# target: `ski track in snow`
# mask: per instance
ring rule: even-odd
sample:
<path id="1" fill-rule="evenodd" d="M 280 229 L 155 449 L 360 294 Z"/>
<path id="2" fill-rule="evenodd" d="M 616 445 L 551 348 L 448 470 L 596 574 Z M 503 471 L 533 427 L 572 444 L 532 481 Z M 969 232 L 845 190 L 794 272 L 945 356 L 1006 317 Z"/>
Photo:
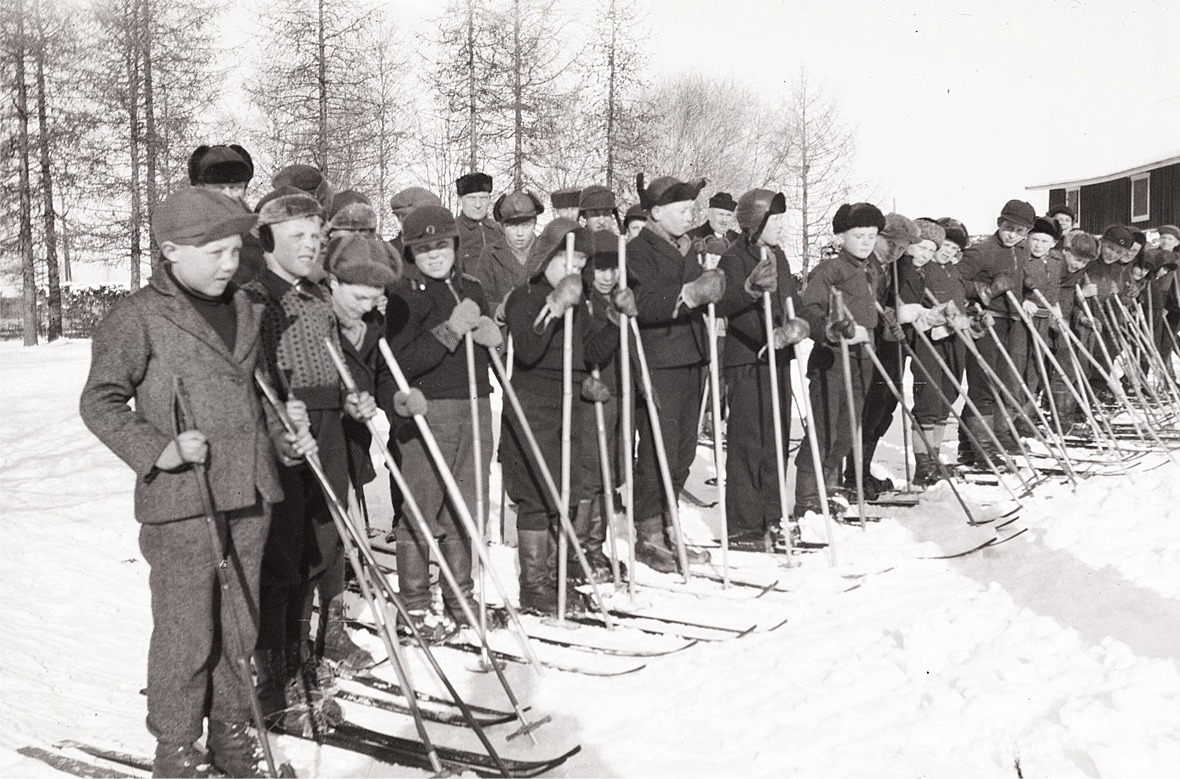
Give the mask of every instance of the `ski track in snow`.
<path id="1" fill-rule="evenodd" d="M 553 776 L 1015 776 L 1017 760 L 1024 776 L 1174 777 L 1180 762 L 1180 492 L 1175 465 L 1156 469 L 1084 481 L 1075 493 L 1059 484 L 1041 486 L 1026 503 L 1019 524 L 1030 532 L 1002 546 L 957 560 L 918 560 L 913 552 L 937 549 L 913 535 L 922 524 L 958 521 L 961 513 L 943 485 L 915 509 L 883 510 L 897 519 L 837 529 L 841 570 L 890 570 L 851 580 L 830 572 L 824 553 L 806 555 L 799 570 L 763 566 L 793 591 L 749 599 L 682 600 L 688 609 L 766 625 L 790 617 L 785 627 L 735 640 L 701 644 L 671 656 L 643 659 L 645 670 L 613 679 L 549 671 L 539 677 L 518 664 L 506 670 L 532 717 L 551 714 L 554 722 L 538 730 L 539 756 L 579 742 L 584 749 Z M 3 546 L 0 612 L 7 630 L 0 648 L 0 770 L 6 776 L 61 776 L 53 768 L 15 753 L 16 748 L 74 738 L 148 753 L 153 743 L 143 726 L 146 653 L 151 628 L 146 566 L 139 552 L 131 502 L 133 474 L 86 431 L 76 411 L 89 360 L 89 342 L 69 341 L 30 349 L 0 343 L 0 524 Z M 418 776 L 417 772 L 285 739 L 276 748 L 304 776 Z M 506 706 L 493 678 L 465 672 L 475 659 L 441 654 L 461 692 L 476 704 Z M 414 728 L 407 717 L 348 707 L 363 723 L 411 736 Z M 717 511 L 684 507 L 686 535 L 700 538 L 717 526 Z M 712 501 L 711 453 L 702 448 L 689 487 Z M 475 749 L 474 736 L 448 726 L 430 725 L 437 742 Z M 900 446 L 883 441 L 879 470 L 901 474 Z M 513 588 L 512 549 L 492 547 L 503 579 Z M 505 726 L 492 735 L 506 755 L 527 757 L 532 751 L 518 740 L 505 745 Z M 414 677 L 432 689 L 420 660 Z M 499 502 L 498 483 L 492 482 L 493 517 Z M 978 499 L 989 491 L 973 486 L 964 491 Z M 377 525 L 388 512 L 372 506 Z M 376 649 L 375 637 L 357 638 Z"/>

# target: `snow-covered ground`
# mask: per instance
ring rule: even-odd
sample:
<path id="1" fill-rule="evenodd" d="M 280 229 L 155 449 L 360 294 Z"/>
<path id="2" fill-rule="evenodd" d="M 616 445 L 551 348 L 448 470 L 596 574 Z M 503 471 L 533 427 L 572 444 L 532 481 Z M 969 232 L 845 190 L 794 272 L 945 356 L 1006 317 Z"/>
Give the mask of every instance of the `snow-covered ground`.
<path id="1" fill-rule="evenodd" d="M 840 527 L 837 573 L 823 554 L 806 555 L 802 568 L 774 573 L 791 590 L 748 601 L 749 590 L 696 601 L 677 596 L 693 610 L 768 624 L 788 617 L 784 627 L 647 660 L 644 671 L 605 679 L 548 670 L 542 677 L 514 664 L 506 669 L 525 703 L 554 721 L 538 730 L 539 756 L 579 742 L 584 749 L 554 776 L 1177 776 L 1180 762 L 1180 469 L 1152 454 L 1129 475 L 1090 478 L 1073 493 L 1063 485 L 1044 485 L 1026 502 L 1019 522 L 1030 531 L 1000 547 L 956 560 L 922 560 L 932 528 L 962 521 L 945 487 L 916 508 L 861 530 Z M 15 751 L 73 738 L 149 753 L 153 742 L 144 728 L 143 686 L 150 619 L 146 566 L 139 552 L 131 505 L 132 474 L 85 430 L 75 410 L 89 361 L 89 342 L 63 342 L 30 349 L 0 343 L 0 619 L 0 772 L 5 776 L 52 776 L 58 772 Z M 304 776 L 391 776 L 417 773 L 283 739 L 277 749 Z M 480 703 L 505 706 L 491 677 L 468 672 L 471 661 L 449 661 L 461 690 Z M 352 710 L 370 724 L 409 735 L 413 728 L 405 717 Z M 685 508 L 685 523 L 697 534 L 716 522 L 715 513 Z M 431 732 L 440 743 L 471 746 L 470 735 L 439 724 Z M 712 466 L 703 449 L 692 483 L 702 494 Z M 528 756 L 529 747 L 494 731 L 496 742 L 512 755 Z M 511 549 L 496 547 L 506 578 L 511 580 Z M 897 447 L 885 446 L 885 468 L 897 463 Z M 376 505 L 375 522 L 388 515 Z M 855 580 L 838 573 L 868 573 Z"/>

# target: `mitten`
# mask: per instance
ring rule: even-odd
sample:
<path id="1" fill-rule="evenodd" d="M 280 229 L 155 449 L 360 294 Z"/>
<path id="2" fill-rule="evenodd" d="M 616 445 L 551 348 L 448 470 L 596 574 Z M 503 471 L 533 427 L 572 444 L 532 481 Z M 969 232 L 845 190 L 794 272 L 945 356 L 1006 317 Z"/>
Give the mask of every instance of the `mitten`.
<path id="1" fill-rule="evenodd" d="M 592 375 L 585 378 L 581 385 L 581 396 L 583 400 L 596 403 L 604 403 L 611 399 L 611 392 L 609 388 L 601 379 Z"/>
<path id="2" fill-rule="evenodd" d="M 839 343 L 841 339 L 849 339 L 853 337 L 855 333 L 856 325 L 855 321 L 851 317 L 837 318 L 833 319 L 830 315 L 825 324 L 825 338 L 830 343 Z"/>
<path id="3" fill-rule="evenodd" d="M 898 308 L 896 314 L 896 319 L 899 324 L 910 324 L 916 321 L 927 310 L 921 303 L 903 303 Z"/>
<path id="4" fill-rule="evenodd" d="M 431 329 L 432 334 L 452 353 L 462 340 L 464 335 L 476 326 L 481 316 L 478 304 L 469 299 L 464 299 L 455 306 L 447 320 Z"/>
<path id="5" fill-rule="evenodd" d="M 688 308 L 696 308 L 706 304 L 718 302 L 724 296 L 726 279 L 723 272 L 716 269 L 702 271 L 701 276 L 683 286 L 681 292 L 681 298 Z"/>
<path id="6" fill-rule="evenodd" d="M 621 314 L 633 318 L 637 316 L 637 309 L 634 292 L 629 288 L 621 288 L 614 291 L 612 297 L 612 302 L 616 310 Z"/>
<path id="7" fill-rule="evenodd" d="M 407 417 L 425 415 L 428 410 L 428 401 L 418 388 L 412 388 L 407 392 L 397 391 L 393 397 L 394 411 L 398 416 Z"/>
<path id="8" fill-rule="evenodd" d="M 555 288 L 545 299 L 550 312 L 554 318 L 561 318 L 567 310 L 581 303 L 583 293 L 582 284 L 582 278 L 580 274 L 569 274 L 561 279 Z"/>
<path id="9" fill-rule="evenodd" d="M 503 338 L 499 327 L 494 320 L 486 316 L 481 316 L 475 328 L 472 332 L 472 336 L 475 343 L 488 348 L 498 348 L 503 342 Z"/>
<path id="10" fill-rule="evenodd" d="M 784 325 L 774 328 L 773 333 L 775 349 L 780 349 L 797 344 L 809 336 L 809 326 L 805 320 L 797 318 L 787 320 Z"/>
<path id="11" fill-rule="evenodd" d="M 744 290 L 751 298 L 759 299 L 764 292 L 775 292 L 777 288 L 777 270 L 773 257 L 768 253 L 752 270 L 744 282 Z"/>
<path id="12" fill-rule="evenodd" d="M 1014 289 L 1013 281 L 1009 275 L 999 275 L 993 280 L 991 284 L 985 285 L 980 289 L 980 297 L 985 306 L 997 297 L 1001 296 L 1005 293 Z"/>

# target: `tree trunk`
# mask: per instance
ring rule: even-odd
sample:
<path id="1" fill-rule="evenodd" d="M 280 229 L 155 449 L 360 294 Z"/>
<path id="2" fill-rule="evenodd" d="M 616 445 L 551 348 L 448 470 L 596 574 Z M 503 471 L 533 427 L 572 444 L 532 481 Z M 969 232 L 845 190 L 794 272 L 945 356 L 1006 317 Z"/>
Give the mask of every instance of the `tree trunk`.
<path id="1" fill-rule="evenodd" d="M 62 248 L 62 255 L 61 278 L 63 282 L 72 282 L 71 251 L 70 234 L 69 234 L 67 214 L 63 208 L 60 226 L 61 230 Z"/>
<path id="2" fill-rule="evenodd" d="M 608 16 L 610 35 L 607 53 L 608 74 L 605 172 L 607 186 L 613 189 L 615 185 L 615 173 L 614 144 L 615 136 L 617 73 L 616 68 L 616 48 L 617 18 L 616 0 L 611 0 L 609 5 Z"/>
<path id="3" fill-rule="evenodd" d="M 807 103 L 805 87 L 803 87 L 801 121 L 799 130 L 802 134 L 800 147 L 801 155 L 802 186 L 801 191 L 802 227 L 802 273 L 806 280 L 810 260 L 809 251 L 810 246 L 809 213 L 809 148 L 807 114 Z"/>
<path id="4" fill-rule="evenodd" d="M 45 85 L 45 61 L 49 42 L 46 37 L 40 0 L 34 0 L 34 11 L 37 27 L 36 72 L 36 86 L 38 106 L 38 142 L 43 210 L 43 226 L 48 288 L 47 299 L 48 316 L 47 339 L 52 342 L 62 336 L 62 299 L 58 264 L 52 179 L 50 156 Z"/>
<path id="5" fill-rule="evenodd" d="M 15 107 L 18 123 L 19 189 L 19 249 L 22 266 L 22 324 L 23 344 L 28 347 L 38 343 L 37 293 L 32 241 L 27 89 L 25 78 L 25 60 L 28 49 L 24 26 L 24 13 L 23 0 L 16 0 L 15 14 L 16 18 L 15 72 L 16 78 L 16 96 Z"/>
<path id="6" fill-rule="evenodd" d="M 142 43 L 144 108 L 145 119 L 146 185 L 146 221 L 150 225 L 154 209 L 158 202 L 157 183 L 159 179 L 158 172 L 158 161 L 159 139 L 155 120 L 153 75 L 152 71 L 153 15 L 151 0 L 140 0 L 142 8 L 142 26 L 140 32 Z M 149 247 L 152 272 L 156 273 L 160 262 L 160 253 L 159 248 L 148 234 Z"/>
<path id="7" fill-rule="evenodd" d="M 512 170 L 514 190 L 519 191 L 523 189 L 523 114 L 521 31 L 521 15 L 520 0 L 514 0 L 514 32 L 513 57 L 514 79 L 513 85 L 514 135 L 514 152 Z"/>
<path id="8" fill-rule="evenodd" d="M 326 177 L 328 172 L 328 99 L 326 53 L 325 23 L 324 19 L 325 9 L 325 0 L 318 0 L 317 50 L 318 115 L 318 130 L 317 147 L 318 163 L 321 171 Z"/>
<path id="9" fill-rule="evenodd" d="M 126 39 L 125 60 L 128 81 L 127 104 L 129 131 L 129 146 L 131 169 L 130 191 L 131 199 L 130 232 L 130 287 L 133 292 L 141 286 L 142 234 L 142 220 L 143 214 L 140 172 L 140 156 L 141 134 L 139 114 L 140 66 L 140 49 L 138 15 L 138 0 L 126 0 L 124 6 L 124 22 L 127 35 Z"/>
<path id="10" fill-rule="evenodd" d="M 468 0 L 467 37 L 467 54 L 469 145 L 468 170 L 474 172 L 478 165 L 477 142 L 477 112 L 475 68 L 475 0 Z"/>

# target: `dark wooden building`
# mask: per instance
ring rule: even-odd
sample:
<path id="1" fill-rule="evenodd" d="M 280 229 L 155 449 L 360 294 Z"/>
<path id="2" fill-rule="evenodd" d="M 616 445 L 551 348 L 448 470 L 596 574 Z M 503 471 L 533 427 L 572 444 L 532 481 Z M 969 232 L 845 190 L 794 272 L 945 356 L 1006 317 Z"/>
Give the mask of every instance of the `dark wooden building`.
<path id="1" fill-rule="evenodd" d="M 1030 190 L 1049 190 L 1049 205 L 1066 204 L 1072 207 L 1078 215 L 1079 227 L 1091 233 L 1098 234 L 1111 224 L 1122 224 L 1146 231 L 1168 224 L 1180 225 L 1180 157 L 1173 157 L 1155 162 L 1093 178 L 1032 186 Z"/>

